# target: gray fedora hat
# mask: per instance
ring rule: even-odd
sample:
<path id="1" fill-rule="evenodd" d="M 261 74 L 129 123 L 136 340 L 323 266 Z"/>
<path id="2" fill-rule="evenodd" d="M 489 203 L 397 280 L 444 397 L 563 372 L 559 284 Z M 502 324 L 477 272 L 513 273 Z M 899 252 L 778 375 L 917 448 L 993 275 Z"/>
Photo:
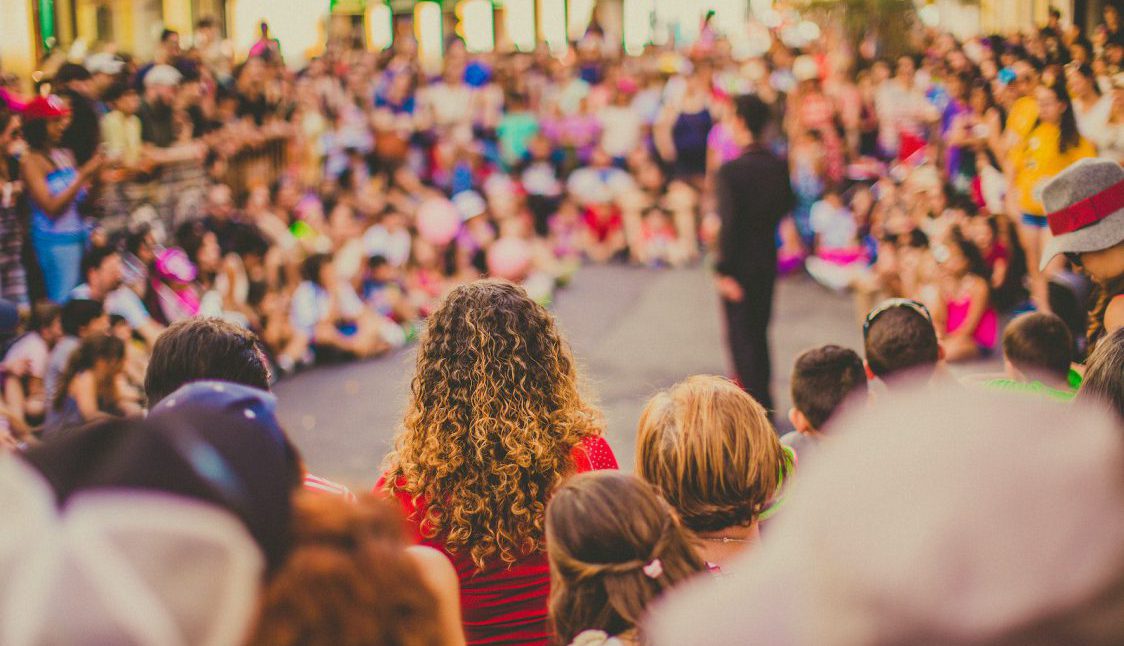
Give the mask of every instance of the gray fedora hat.
<path id="1" fill-rule="evenodd" d="M 1102 158 L 1086 158 L 1078 161 L 1046 183 L 1042 190 L 1042 200 L 1047 214 L 1050 230 L 1054 237 L 1047 243 L 1040 264 L 1042 270 L 1058 254 L 1091 252 L 1110 248 L 1124 240 L 1124 169 L 1115 161 Z"/>

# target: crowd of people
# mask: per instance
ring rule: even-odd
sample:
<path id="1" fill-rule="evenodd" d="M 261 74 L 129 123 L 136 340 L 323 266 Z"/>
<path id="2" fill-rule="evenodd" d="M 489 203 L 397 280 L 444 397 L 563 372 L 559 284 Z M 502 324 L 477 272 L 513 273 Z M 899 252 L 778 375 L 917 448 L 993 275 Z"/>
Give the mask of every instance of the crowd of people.
<path id="1" fill-rule="evenodd" d="M 13 519 L 0 533 L 0 643 L 268 644 L 273 645 L 643 644 L 1114 643 L 1124 640 L 1124 217 L 1124 32 L 1111 2 L 1095 34 L 1052 21 L 1033 33 L 958 41 L 946 32 L 917 30 L 917 54 L 890 60 L 825 28 L 823 39 L 794 46 L 775 33 L 764 56 L 744 59 L 705 22 L 697 44 L 620 58 L 595 24 L 567 54 L 470 55 L 458 40 L 449 45 L 440 74 L 428 76 L 409 41 L 377 54 L 337 39 L 295 73 L 265 23 L 249 58 L 235 66 L 212 22 L 202 21 L 188 48 L 166 30 L 154 61 L 143 65 L 111 50 L 58 64 L 35 95 L 3 89 L 0 230 L 0 332 L 5 338 L 0 496 Z M 583 261 L 679 267 L 713 254 L 729 321 L 760 317 L 764 359 L 773 274 L 802 268 L 828 288 L 854 291 L 864 347 L 818 346 L 795 358 L 789 411 L 775 411 L 768 384 L 697 374 L 652 395 L 636 425 L 633 474 L 623 473 L 575 360 L 546 305 Z M 417 339 L 416 362 L 401 429 L 365 496 L 311 473 L 275 415 L 274 378 L 314 361 L 372 357 Z M 953 374 L 949 362 L 1002 354 L 1003 374 Z M 233 174 L 231 166 L 281 141 L 279 164 Z M 738 177 L 775 184 L 766 195 L 741 195 Z M 746 222 L 745 201 L 784 218 Z M 795 430 L 777 434 L 782 414 Z M 755 292 L 754 271 L 770 278 Z"/>

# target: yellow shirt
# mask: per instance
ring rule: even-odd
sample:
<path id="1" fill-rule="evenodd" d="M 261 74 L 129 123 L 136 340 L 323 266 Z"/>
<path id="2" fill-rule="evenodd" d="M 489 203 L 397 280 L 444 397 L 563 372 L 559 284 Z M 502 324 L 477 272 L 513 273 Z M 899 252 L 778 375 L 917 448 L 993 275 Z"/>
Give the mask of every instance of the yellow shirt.
<path id="1" fill-rule="evenodd" d="M 1048 123 L 1041 123 L 1032 130 L 1023 143 L 1012 151 L 1012 160 L 1015 171 L 1015 187 L 1018 191 L 1020 209 L 1024 213 L 1034 215 L 1045 215 L 1044 208 L 1035 194 L 1041 184 L 1050 179 L 1079 159 L 1096 156 L 1096 149 L 1089 141 L 1082 137 L 1077 145 L 1068 149 L 1064 153 L 1059 151 L 1060 139 L 1060 130 L 1058 126 Z"/>
<path id="2" fill-rule="evenodd" d="M 1039 116 L 1038 103 L 1032 96 L 1025 96 L 1016 100 L 1012 106 L 1006 122 L 1006 130 L 1017 135 L 1022 142 L 1026 139 L 1034 128 Z"/>
<path id="3" fill-rule="evenodd" d="M 106 152 L 110 159 L 117 160 L 127 166 L 135 166 L 140 160 L 142 151 L 141 124 L 139 117 L 135 115 L 128 116 L 116 110 L 104 116 L 100 124 L 101 136 L 106 148 Z"/>

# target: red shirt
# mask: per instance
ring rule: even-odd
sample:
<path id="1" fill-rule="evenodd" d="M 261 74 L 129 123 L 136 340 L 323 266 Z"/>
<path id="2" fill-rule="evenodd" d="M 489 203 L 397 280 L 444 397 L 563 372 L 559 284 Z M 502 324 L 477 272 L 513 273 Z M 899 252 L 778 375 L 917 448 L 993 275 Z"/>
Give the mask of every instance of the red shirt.
<path id="1" fill-rule="evenodd" d="M 407 494 L 400 492 L 395 496 L 406 513 L 409 528 L 416 542 L 441 550 L 450 559 L 458 573 L 463 623 L 468 644 L 544 645 L 549 641 L 546 624 L 549 587 L 549 572 L 546 553 L 540 552 L 529 555 L 509 566 L 502 562 L 489 564 L 484 570 L 478 571 L 466 549 L 451 555 L 440 539 L 428 539 L 422 536 L 419 525 L 421 501 L 416 506 Z M 577 473 L 605 469 L 618 469 L 617 461 L 608 443 L 600 436 L 586 438 L 572 450 L 571 456 Z M 385 481 L 385 474 L 375 486 L 376 492 L 382 491 Z"/>

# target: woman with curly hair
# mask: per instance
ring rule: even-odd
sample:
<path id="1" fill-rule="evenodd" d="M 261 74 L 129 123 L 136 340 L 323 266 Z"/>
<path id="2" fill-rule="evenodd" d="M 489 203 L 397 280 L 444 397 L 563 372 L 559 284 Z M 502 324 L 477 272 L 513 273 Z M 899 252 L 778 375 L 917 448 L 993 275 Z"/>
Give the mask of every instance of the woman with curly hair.
<path id="1" fill-rule="evenodd" d="M 644 643 L 638 628 L 650 604 L 668 590 L 706 569 L 705 563 L 695 550 L 691 533 L 683 527 L 676 514 L 651 485 L 632 475 L 615 472 L 586 473 L 568 480 L 555 494 L 547 508 L 546 531 L 551 574 L 550 616 L 556 644 L 576 646 L 621 646 Z"/>
<path id="2" fill-rule="evenodd" d="M 575 363 L 550 314 L 515 284 L 486 279 L 456 287 L 429 318 L 427 332 L 419 348 L 408 409 L 393 452 L 387 458 L 388 469 L 375 487 L 392 493 L 402 505 L 418 541 L 448 553 L 459 574 L 465 632 L 469 644 L 545 644 L 549 574 L 544 544 L 546 504 L 556 488 L 569 474 L 618 466 L 603 437 L 598 413 L 584 402 L 578 390 Z"/>

